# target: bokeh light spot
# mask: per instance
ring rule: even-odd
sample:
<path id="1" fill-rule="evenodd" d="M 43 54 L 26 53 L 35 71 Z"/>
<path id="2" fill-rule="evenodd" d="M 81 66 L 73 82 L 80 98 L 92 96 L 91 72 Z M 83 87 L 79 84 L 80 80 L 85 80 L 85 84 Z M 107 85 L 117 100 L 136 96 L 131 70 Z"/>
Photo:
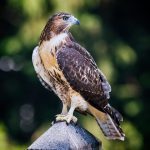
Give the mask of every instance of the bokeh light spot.
<path id="1" fill-rule="evenodd" d="M 142 104 L 137 101 L 130 101 L 132 102 L 128 102 L 124 107 L 126 114 L 128 114 L 130 116 L 135 116 L 140 112 L 142 108 Z"/>
<path id="2" fill-rule="evenodd" d="M 137 86 L 133 84 L 124 84 L 122 85 L 118 85 L 117 88 L 114 89 L 115 92 L 117 97 L 121 99 L 132 98 L 139 95 L 140 94 L 139 90 Z"/>
<path id="3" fill-rule="evenodd" d="M 121 65 L 125 65 L 134 64 L 136 62 L 137 58 L 135 51 L 130 47 L 131 46 L 125 45 L 125 44 L 120 42 L 119 44 L 118 42 L 118 44 L 115 51 L 116 55 L 116 58 L 117 62 L 121 64 Z"/>

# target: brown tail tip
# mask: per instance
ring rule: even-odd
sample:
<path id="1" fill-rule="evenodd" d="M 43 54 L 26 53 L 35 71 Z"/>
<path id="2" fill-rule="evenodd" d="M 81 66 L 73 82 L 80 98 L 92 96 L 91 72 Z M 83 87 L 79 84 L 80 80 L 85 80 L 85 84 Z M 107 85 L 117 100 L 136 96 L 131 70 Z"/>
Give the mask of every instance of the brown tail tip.
<path id="1" fill-rule="evenodd" d="M 125 139 L 125 137 L 121 136 L 123 137 L 105 137 L 109 140 L 119 140 L 124 141 Z"/>
<path id="2" fill-rule="evenodd" d="M 115 109 L 112 110 L 110 105 L 110 108 L 108 104 L 109 109 L 107 110 L 111 111 L 109 113 L 105 111 L 103 112 L 97 109 L 90 105 L 89 106 L 89 112 L 95 117 L 98 124 L 106 138 L 109 139 L 113 140 L 117 139 L 123 141 L 124 141 L 125 137 L 125 135 L 120 126 L 119 122 L 122 121 L 122 117 L 119 112 L 118 114 L 117 112 L 117 116 L 115 115 L 117 111 L 115 111 Z"/>
<path id="3" fill-rule="evenodd" d="M 106 119 L 105 121 L 101 121 L 101 119 L 96 117 L 97 122 L 106 138 L 110 140 L 114 140 L 118 139 L 119 140 L 124 141 L 125 137 L 125 135 L 122 130 L 119 126 L 115 124 L 111 117 L 107 114 L 104 115 L 106 115 Z"/>
<path id="4" fill-rule="evenodd" d="M 106 138 L 114 140 L 117 139 L 123 141 L 124 141 L 125 137 L 125 135 L 123 131 L 119 125 L 115 123 L 114 122 L 112 118 L 108 115 L 108 120 L 109 118 L 108 123 L 109 121 L 108 126 L 108 127 L 110 131 L 108 136 L 106 136 Z"/>

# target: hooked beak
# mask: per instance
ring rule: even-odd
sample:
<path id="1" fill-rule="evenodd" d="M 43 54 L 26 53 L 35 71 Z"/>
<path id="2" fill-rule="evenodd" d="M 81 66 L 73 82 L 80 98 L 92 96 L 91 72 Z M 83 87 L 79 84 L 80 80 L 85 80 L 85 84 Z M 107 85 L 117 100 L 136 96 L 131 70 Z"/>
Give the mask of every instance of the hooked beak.
<path id="1" fill-rule="evenodd" d="M 76 18 L 73 16 L 71 16 L 68 20 L 69 23 L 73 25 L 80 25 L 80 21 Z"/>

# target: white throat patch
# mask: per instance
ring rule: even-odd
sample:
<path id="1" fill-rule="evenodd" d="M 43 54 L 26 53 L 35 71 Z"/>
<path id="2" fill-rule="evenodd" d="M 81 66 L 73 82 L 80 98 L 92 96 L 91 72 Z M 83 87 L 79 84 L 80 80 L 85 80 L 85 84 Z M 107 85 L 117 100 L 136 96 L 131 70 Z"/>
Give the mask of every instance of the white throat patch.
<path id="1" fill-rule="evenodd" d="M 67 33 L 62 33 L 60 34 L 55 36 L 48 41 L 45 41 L 44 44 L 48 46 L 53 47 L 57 46 L 67 37 Z"/>

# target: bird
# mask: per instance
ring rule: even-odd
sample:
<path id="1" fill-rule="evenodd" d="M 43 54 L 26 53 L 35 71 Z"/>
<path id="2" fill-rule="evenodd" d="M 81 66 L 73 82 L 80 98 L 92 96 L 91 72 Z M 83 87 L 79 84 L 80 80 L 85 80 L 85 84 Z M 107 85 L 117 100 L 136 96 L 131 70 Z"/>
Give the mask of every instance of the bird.
<path id="1" fill-rule="evenodd" d="M 48 89 L 53 91 L 59 98 L 62 102 L 62 112 L 56 116 L 56 121 L 65 121 L 68 123 L 72 122 L 77 123 L 77 118 L 73 114 L 75 110 L 83 114 L 89 114 L 95 118 L 98 124 L 104 135 L 108 139 L 113 140 L 117 139 L 122 141 L 125 139 L 125 135 L 120 125 L 123 120 L 122 115 L 114 108 L 109 104 L 110 95 L 111 87 L 102 71 L 98 67 L 96 63 L 90 53 L 75 40 L 69 29 L 74 25 L 79 25 L 80 23 L 78 19 L 69 13 L 63 12 L 58 12 L 51 16 L 45 26 L 40 36 L 38 46 L 35 47 L 32 54 L 32 60 L 35 71 L 39 79 L 44 87 Z"/>

